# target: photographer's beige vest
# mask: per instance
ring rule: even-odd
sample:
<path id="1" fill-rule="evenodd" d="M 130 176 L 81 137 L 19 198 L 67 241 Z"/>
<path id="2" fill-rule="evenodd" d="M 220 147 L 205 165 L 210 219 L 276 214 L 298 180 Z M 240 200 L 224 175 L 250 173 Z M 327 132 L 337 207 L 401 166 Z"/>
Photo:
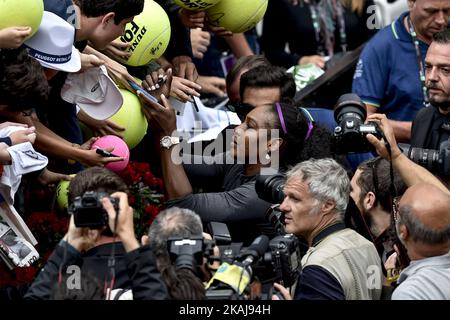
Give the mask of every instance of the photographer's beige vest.
<path id="1" fill-rule="evenodd" d="M 339 282 L 343 290 L 347 300 L 376 300 L 380 299 L 383 277 L 381 269 L 381 261 L 373 244 L 353 230 L 349 229 L 344 229 L 331 234 L 318 243 L 315 247 L 310 247 L 302 259 L 302 268 L 312 265 L 316 265 L 325 269 L 333 275 Z"/>

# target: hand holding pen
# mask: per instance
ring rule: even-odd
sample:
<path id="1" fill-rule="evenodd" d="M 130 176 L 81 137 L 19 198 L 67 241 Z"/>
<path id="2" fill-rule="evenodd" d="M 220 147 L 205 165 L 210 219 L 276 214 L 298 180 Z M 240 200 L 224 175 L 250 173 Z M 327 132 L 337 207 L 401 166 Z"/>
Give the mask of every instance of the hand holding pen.
<path id="1" fill-rule="evenodd" d="M 119 157 L 117 158 L 121 157 L 110 152 L 100 148 L 97 148 L 95 152 L 103 157 Z"/>

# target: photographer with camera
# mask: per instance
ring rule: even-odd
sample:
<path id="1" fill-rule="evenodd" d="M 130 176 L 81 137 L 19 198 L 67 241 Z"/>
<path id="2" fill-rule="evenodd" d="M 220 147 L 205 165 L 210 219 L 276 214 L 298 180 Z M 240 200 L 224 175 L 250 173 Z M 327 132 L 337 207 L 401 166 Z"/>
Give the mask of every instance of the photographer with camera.
<path id="1" fill-rule="evenodd" d="M 70 274 L 75 266 L 81 270 L 81 276 L 86 273 L 91 274 L 101 281 L 106 298 L 110 300 L 113 289 L 132 289 L 134 300 L 166 299 L 168 297 L 166 288 L 156 267 L 152 250 L 150 246 L 140 246 L 135 236 L 133 222 L 133 209 L 128 205 L 127 188 L 123 181 L 115 174 L 107 169 L 95 167 L 82 171 L 74 177 L 69 186 L 69 209 L 71 213 L 69 229 L 26 294 L 25 299 L 52 299 L 52 292 L 59 291 L 65 286 L 69 296 L 71 289 L 68 283 L 61 283 L 64 274 Z"/>
<path id="2" fill-rule="evenodd" d="M 374 241 L 381 236 L 391 224 L 391 195 L 389 191 L 390 177 L 389 166 L 389 162 L 382 158 L 379 157 L 363 162 L 357 169 L 350 182 L 351 189 L 350 196 L 355 203 L 365 221 Z M 398 173 L 394 170 L 394 184 L 398 195 L 402 195 L 406 189 L 406 186 Z"/>
<path id="3" fill-rule="evenodd" d="M 202 281 L 207 281 L 209 277 L 207 269 L 207 265 L 204 260 L 204 255 L 205 245 L 202 222 L 199 216 L 191 210 L 174 207 L 160 212 L 150 227 L 148 238 L 142 240 L 151 246 L 156 257 L 157 266 L 167 287 L 171 299 L 178 300 L 201 300 L 205 299 L 205 289 Z"/>
<path id="4" fill-rule="evenodd" d="M 378 157 L 373 159 L 363 162 L 357 169 L 350 182 L 351 189 L 350 196 L 354 204 L 350 204 L 347 213 L 353 220 L 353 224 L 356 230 L 374 243 L 383 262 L 386 262 L 388 258 L 394 251 L 396 246 L 398 251 L 398 240 L 395 236 L 395 231 L 392 216 L 392 202 L 395 195 L 391 195 L 390 182 L 391 184 L 390 167 L 390 162 L 382 158 Z M 394 170 L 393 175 L 394 180 L 393 184 L 395 188 L 397 196 L 401 196 L 407 188 L 399 173 Z M 386 266 L 387 283 L 390 284 L 394 281 L 398 270 L 397 266 L 393 266 L 385 264 Z M 404 254 L 405 253 L 399 251 L 403 260 Z"/>
<path id="5" fill-rule="evenodd" d="M 409 157 L 426 168 L 440 176 L 450 178 L 450 29 L 434 34 L 433 41 L 429 48 L 425 59 L 426 79 L 426 85 L 431 106 L 420 110 L 413 122 L 412 127 L 411 148 L 409 152 Z"/>
<path id="6" fill-rule="evenodd" d="M 288 172 L 286 184 L 283 189 L 285 197 L 279 208 L 284 214 L 286 232 L 304 237 L 310 248 L 301 260 L 302 272 L 298 280 L 294 298 L 301 300 L 324 299 L 352 300 L 359 299 L 379 299 L 381 294 L 382 278 L 380 258 L 373 244 L 369 241 L 354 231 L 345 227 L 343 220 L 349 198 L 350 184 L 346 171 L 333 159 L 312 159 L 298 164 Z M 281 293 L 285 299 L 291 299 L 291 295 L 286 288 L 278 284 L 274 284 L 275 289 Z"/>
<path id="7" fill-rule="evenodd" d="M 376 147 L 378 154 L 387 159 L 391 159 L 393 167 L 399 172 L 405 182 L 409 187 L 400 201 L 398 213 L 394 215 L 397 234 L 405 247 L 411 262 L 409 266 L 403 270 L 398 281 L 400 284 L 392 295 L 392 299 L 449 299 L 450 295 L 449 289 L 449 271 L 450 261 L 449 252 L 450 248 L 449 239 L 449 204 L 450 191 L 431 173 L 411 160 L 401 152 L 396 143 L 392 128 L 391 128 L 385 115 L 370 115 L 368 120 L 377 122 L 391 148 L 390 155 L 385 142 L 369 134 L 366 138 Z"/>
<path id="8" fill-rule="evenodd" d="M 386 160 L 390 160 L 394 170 L 396 170 L 400 175 L 405 184 L 409 187 L 419 183 L 427 183 L 435 186 L 445 193 L 450 195 L 449 189 L 436 177 L 429 171 L 408 158 L 401 150 L 398 146 L 392 129 L 385 115 L 381 114 L 372 114 L 366 119 L 369 121 L 375 122 L 383 133 L 383 138 L 380 139 L 371 134 L 367 134 L 367 139 L 375 148 L 377 153 Z M 390 147 L 390 152 L 388 149 L 388 144 Z"/>

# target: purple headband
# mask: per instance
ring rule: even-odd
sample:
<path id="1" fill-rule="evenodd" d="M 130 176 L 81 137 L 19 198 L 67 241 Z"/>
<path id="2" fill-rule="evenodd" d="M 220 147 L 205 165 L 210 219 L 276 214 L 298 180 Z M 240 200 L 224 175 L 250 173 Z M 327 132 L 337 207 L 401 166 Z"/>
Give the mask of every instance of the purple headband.
<path id="1" fill-rule="evenodd" d="M 300 108 L 309 120 L 308 123 L 308 130 L 305 138 L 304 141 L 307 141 L 310 137 L 312 133 L 312 131 L 314 127 L 314 120 L 312 116 L 309 112 L 309 111 L 302 107 Z"/>
<path id="2" fill-rule="evenodd" d="M 277 101 L 276 105 L 277 111 L 281 125 L 282 128 L 285 135 L 287 134 L 287 130 L 285 124 L 284 118 L 282 112 L 280 104 Z"/>

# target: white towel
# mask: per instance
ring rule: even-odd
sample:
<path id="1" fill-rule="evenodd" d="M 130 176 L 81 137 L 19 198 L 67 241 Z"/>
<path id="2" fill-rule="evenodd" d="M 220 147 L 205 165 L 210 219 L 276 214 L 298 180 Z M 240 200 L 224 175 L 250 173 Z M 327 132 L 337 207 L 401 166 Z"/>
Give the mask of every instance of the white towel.
<path id="1" fill-rule="evenodd" d="M 35 151 L 31 143 L 27 142 L 8 147 L 7 150 L 10 154 L 12 159 L 12 164 L 4 166 L 2 175 L 0 181 L 0 191 L 8 204 L 13 204 L 14 200 L 14 196 L 20 186 L 22 175 L 32 172 L 40 170 L 46 167 L 48 163 L 48 158 Z"/>

